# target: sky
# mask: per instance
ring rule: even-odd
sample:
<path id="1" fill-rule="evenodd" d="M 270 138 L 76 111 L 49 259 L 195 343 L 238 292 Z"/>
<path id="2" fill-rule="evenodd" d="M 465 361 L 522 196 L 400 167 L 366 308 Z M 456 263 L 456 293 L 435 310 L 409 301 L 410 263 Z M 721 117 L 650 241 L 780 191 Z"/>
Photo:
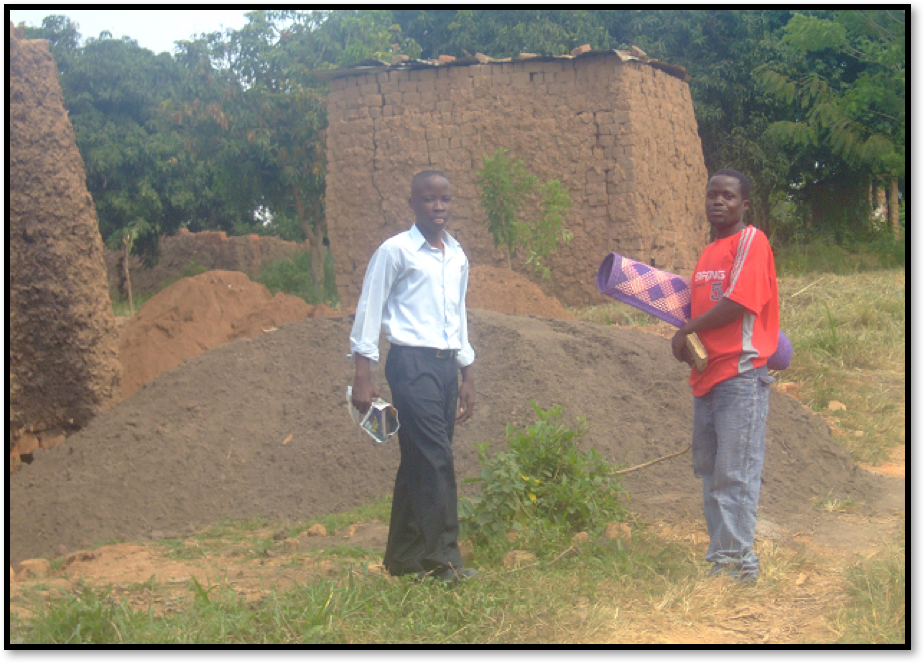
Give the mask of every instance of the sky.
<path id="1" fill-rule="evenodd" d="M 245 13 L 253 8 L 194 10 L 173 9 L 165 10 L 135 10 L 117 9 L 105 10 L 72 9 L 65 5 L 54 9 L 9 9 L 9 20 L 17 25 L 22 22 L 29 26 L 40 27 L 45 16 L 57 14 L 66 16 L 79 25 L 78 31 L 83 39 L 99 36 L 100 32 L 108 30 L 116 40 L 127 35 L 141 46 L 156 53 L 173 51 L 175 41 L 188 39 L 201 33 L 243 28 L 246 23 Z"/>

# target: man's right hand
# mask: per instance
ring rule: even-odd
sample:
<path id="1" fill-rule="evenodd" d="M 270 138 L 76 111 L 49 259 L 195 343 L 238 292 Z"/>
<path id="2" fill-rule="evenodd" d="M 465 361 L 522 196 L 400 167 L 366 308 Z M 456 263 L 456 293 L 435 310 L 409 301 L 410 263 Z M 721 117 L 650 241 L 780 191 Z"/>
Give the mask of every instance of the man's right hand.
<path id="1" fill-rule="evenodd" d="M 672 338 L 671 341 L 673 355 L 677 360 L 689 364 L 691 367 L 693 364 L 693 359 L 686 346 L 687 334 L 680 330 L 678 330 Z"/>
<path id="2" fill-rule="evenodd" d="M 379 393 L 371 379 L 371 363 L 369 359 L 361 355 L 355 355 L 356 371 L 353 384 L 351 401 L 353 405 L 361 414 L 365 414 L 369 409 L 373 400 L 379 397 Z"/>

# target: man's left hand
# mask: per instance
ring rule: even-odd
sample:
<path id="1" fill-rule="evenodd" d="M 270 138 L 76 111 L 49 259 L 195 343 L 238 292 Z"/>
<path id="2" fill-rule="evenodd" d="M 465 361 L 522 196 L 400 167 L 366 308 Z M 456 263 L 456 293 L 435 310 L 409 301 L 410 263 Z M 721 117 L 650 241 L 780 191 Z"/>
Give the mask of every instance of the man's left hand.
<path id="1" fill-rule="evenodd" d="M 470 418 L 473 410 L 475 398 L 474 380 L 464 374 L 462 383 L 459 390 L 459 414 L 456 420 L 456 424 L 462 424 Z"/>

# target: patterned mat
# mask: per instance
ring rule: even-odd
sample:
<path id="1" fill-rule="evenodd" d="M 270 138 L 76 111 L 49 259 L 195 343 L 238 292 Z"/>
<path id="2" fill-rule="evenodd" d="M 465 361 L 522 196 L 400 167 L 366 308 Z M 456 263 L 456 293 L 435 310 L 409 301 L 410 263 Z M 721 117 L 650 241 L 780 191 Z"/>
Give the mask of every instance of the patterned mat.
<path id="1" fill-rule="evenodd" d="M 691 296 L 689 279 L 641 263 L 614 252 L 609 254 L 602 263 L 597 274 L 597 287 L 601 293 L 646 312 L 679 328 L 691 317 Z M 768 367 L 774 370 L 782 370 L 789 366 L 793 349 L 789 340 L 781 330 L 777 350 L 768 360 Z"/>

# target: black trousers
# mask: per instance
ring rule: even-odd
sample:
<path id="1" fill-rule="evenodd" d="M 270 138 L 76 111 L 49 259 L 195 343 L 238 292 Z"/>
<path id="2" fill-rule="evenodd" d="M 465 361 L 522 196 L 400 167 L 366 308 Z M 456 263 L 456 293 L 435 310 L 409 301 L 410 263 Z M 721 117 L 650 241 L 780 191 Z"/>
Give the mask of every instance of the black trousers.
<path id="1" fill-rule="evenodd" d="M 458 395 L 458 365 L 453 357 L 438 358 L 433 350 L 392 345 L 387 358 L 385 372 L 400 423 L 398 434 L 401 457 L 395 483 L 388 540 L 383 564 L 392 575 L 399 575 L 462 567 L 461 555 L 458 548 L 457 492 L 451 443 L 453 435 Z"/>

